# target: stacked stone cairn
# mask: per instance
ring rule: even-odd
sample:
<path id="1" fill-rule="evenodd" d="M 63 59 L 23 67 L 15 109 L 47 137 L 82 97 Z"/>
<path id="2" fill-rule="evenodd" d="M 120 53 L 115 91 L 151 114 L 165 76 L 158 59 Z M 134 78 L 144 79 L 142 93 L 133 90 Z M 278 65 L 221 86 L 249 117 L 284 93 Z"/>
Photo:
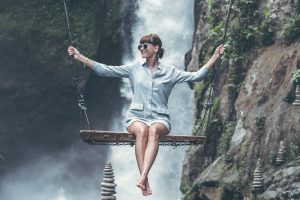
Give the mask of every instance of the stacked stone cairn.
<path id="1" fill-rule="evenodd" d="M 276 163 L 277 165 L 281 165 L 285 160 L 284 158 L 286 151 L 286 147 L 285 147 L 283 142 L 281 139 L 280 143 L 279 148 L 276 159 Z"/>
<path id="2" fill-rule="evenodd" d="M 115 189 L 117 185 L 114 182 L 114 175 L 111 163 L 109 162 L 108 162 L 105 167 L 103 173 L 103 181 L 101 184 L 101 200 L 116 200 L 116 197 L 113 195 L 117 193 L 116 192 Z"/>
<path id="3" fill-rule="evenodd" d="M 300 85 L 296 85 L 295 98 L 295 102 L 294 100 L 293 105 L 296 105 L 300 106 Z"/>
<path id="4" fill-rule="evenodd" d="M 258 192 L 263 190 L 264 181 L 263 174 L 262 163 L 260 157 L 257 162 L 256 167 L 254 171 L 254 177 L 252 185 L 252 188 L 253 192 Z"/>

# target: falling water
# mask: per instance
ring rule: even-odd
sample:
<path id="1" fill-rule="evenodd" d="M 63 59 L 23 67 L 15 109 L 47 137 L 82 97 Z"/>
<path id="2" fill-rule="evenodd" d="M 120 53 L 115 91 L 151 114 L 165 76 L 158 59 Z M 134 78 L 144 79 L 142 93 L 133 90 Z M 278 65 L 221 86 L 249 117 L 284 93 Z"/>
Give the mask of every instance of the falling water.
<path id="1" fill-rule="evenodd" d="M 181 69 L 184 69 L 184 54 L 192 47 L 193 21 L 193 1 L 179 0 L 175 1 L 171 0 L 138 0 L 136 13 L 137 21 L 132 30 L 133 36 L 133 43 L 130 51 L 127 52 L 123 59 L 125 64 L 141 58 L 138 50 L 137 52 L 137 45 L 141 36 L 151 33 L 157 33 L 162 40 L 165 51 L 164 57 L 161 62 L 175 66 Z M 178 200 L 181 198 L 180 185 L 182 165 L 186 148 L 180 147 L 174 149 L 171 147 L 161 147 L 159 151 L 158 156 L 149 175 L 149 181 L 154 194 L 146 199 L 165 200 Z M 114 166 L 117 186 L 117 200 L 138 199 L 142 197 L 140 190 L 135 185 L 139 176 L 137 165 L 135 159 L 134 148 L 130 147 L 112 147 L 110 151 L 110 158 Z M 172 133 L 181 134 L 191 134 L 193 122 L 193 93 L 186 83 L 176 85 L 170 97 L 169 105 L 172 127 Z M 123 96 L 130 100 L 132 95 L 129 84 L 127 79 L 123 79 L 124 84 L 121 90 Z M 122 118 L 113 129 L 125 130 L 124 124 L 119 124 L 125 120 Z M 123 118 L 124 116 L 128 106 L 124 106 Z M 130 56 L 133 51 L 133 58 Z"/>

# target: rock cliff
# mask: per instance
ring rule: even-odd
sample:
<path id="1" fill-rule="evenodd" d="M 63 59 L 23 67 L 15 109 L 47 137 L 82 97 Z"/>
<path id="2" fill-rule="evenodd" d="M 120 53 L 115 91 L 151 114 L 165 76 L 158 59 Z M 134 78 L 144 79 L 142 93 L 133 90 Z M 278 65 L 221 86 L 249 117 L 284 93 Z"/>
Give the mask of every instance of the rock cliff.
<path id="1" fill-rule="evenodd" d="M 98 172 L 94 168 L 104 166 L 107 151 L 107 147 L 99 147 L 98 151 L 87 149 L 85 144 L 80 140 L 79 133 L 80 128 L 87 128 L 85 124 L 81 127 L 79 113 L 76 88 L 72 82 L 72 74 L 75 73 L 80 79 L 80 88 L 85 96 L 86 104 L 91 123 L 94 128 L 105 128 L 110 126 L 111 120 L 120 110 L 122 106 L 122 99 L 119 93 L 120 79 L 100 79 L 88 69 L 84 69 L 80 64 L 75 62 L 74 68 L 67 54 L 67 48 L 70 43 L 67 28 L 63 0 L 56 1 L 48 0 L 43 1 L 33 0 L 29 1 L 20 0 L 16 1 L 0 1 L 0 52 L 1 56 L 0 71 L 0 92 L 1 96 L 0 115 L 0 157 L 1 195 L 5 195 L 4 186 L 17 184 L 21 186 L 21 177 L 11 178 L 19 171 L 23 171 L 22 176 L 24 178 L 26 170 L 30 171 L 43 164 L 47 160 L 53 161 L 53 167 L 49 165 L 47 169 L 55 170 L 57 166 L 65 165 L 67 169 L 60 169 L 57 179 L 67 175 L 70 170 L 79 176 L 83 173 L 88 177 Z M 97 0 L 82 1 L 76 0 L 66 0 L 68 11 L 73 45 L 79 48 L 80 52 L 91 58 L 113 65 L 121 64 L 123 42 L 130 42 L 130 34 L 134 1 L 128 2 Z M 60 180 L 62 185 L 66 180 L 70 182 L 67 187 L 73 185 L 73 188 L 65 188 L 72 190 L 76 198 L 81 198 L 77 187 L 93 183 L 82 183 L 83 179 L 72 175 L 69 179 Z M 34 174 L 28 173 L 32 176 L 29 180 L 41 178 L 42 174 L 34 178 Z M 48 188 L 53 187 L 49 179 Z M 11 199 L 7 195 L 0 198 Z M 98 104 L 100 99 L 103 104 Z M 94 157 L 93 161 L 88 158 Z M 30 195 L 35 195 L 29 191 Z"/>
<path id="2" fill-rule="evenodd" d="M 196 132 L 205 110 L 203 105 L 208 95 L 209 87 L 216 70 L 212 72 L 204 82 L 195 84 L 195 97 L 197 108 L 194 134 L 205 134 L 208 142 L 202 146 L 191 147 L 187 153 L 183 169 L 181 188 L 185 200 L 211 200 L 276 199 L 300 199 L 300 193 L 300 107 L 292 104 L 295 97 L 295 84 L 291 79 L 293 71 L 300 68 L 300 47 L 299 43 L 300 35 L 300 1 L 278 0 L 269 1 L 242 0 L 233 2 L 226 41 L 229 47 L 220 64 L 220 74 L 217 81 L 215 92 L 217 96 L 213 104 L 213 110 L 211 119 L 202 133 Z M 196 70 L 198 65 L 203 65 L 222 38 L 225 26 L 226 12 L 229 1 L 209 1 L 195 0 L 195 18 L 196 22 L 193 47 L 190 52 L 188 69 L 192 71 Z M 261 165 L 259 173 L 254 174 L 259 158 Z M 276 161 L 281 142 L 283 146 L 280 152 L 280 162 Z"/>

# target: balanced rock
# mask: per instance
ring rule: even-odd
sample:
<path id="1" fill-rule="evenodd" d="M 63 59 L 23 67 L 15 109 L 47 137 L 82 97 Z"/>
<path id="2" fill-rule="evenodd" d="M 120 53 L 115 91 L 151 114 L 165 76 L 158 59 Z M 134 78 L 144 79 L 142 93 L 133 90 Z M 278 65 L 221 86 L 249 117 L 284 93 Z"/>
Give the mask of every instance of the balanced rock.
<path id="1" fill-rule="evenodd" d="M 277 155 L 276 159 L 276 163 L 277 165 L 281 165 L 285 160 L 284 158 L 286 151 L 286 147 L 284 145 L 283 141 L 280 141 L 279 149 Z"/>
<path id="2" fill-rule="evenodd" d="M 264 181 L 263 174 L 262 164 L 260 159 L 258 159 L 255 170 L 254 171 L 254 177 L 253 181 L 252 186 L 253 191 L 261 191 L 263 189 L 263 185 Z"/>
<path id="3" fill-rule="evenodd" d="M 108 162 L 105 167 L 103 171 L 103 182 L 99 185 L 101 185 L 101 200 L 114 200 L 117 198 L 113 195 L 117 193 L 116 192 L 115 189 L 117 185 L 114 182 L 114 175 L 111 163 L 109 162 Z"/>
<path id="4" fill-rule="evenodd" d="M 295 102 L 294 100 L 293 105 L 296 105 L 300 106 L 300 85 L 296 85 L 295 98 Z"/>

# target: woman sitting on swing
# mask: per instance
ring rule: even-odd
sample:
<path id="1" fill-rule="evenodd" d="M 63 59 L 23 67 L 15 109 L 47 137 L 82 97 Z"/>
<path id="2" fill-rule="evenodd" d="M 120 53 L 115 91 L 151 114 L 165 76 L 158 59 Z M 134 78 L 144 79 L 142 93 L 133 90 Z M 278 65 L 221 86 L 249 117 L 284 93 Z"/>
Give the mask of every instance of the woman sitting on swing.
<path id="1" fill-rule="evenodd" d="M 189 82 L 200 81 L 205 77 L 209 70 L 224 51 L 225 47 L 223 44 L 217 47 L 214 54 L 204 66 L 196 72 L 188 72 L 180 70 L 172 66 L 162 64 L 158 59 L 163 57 L 164 51 L 162 47 L 162 43 L 158 35 L 154 34 L 150 34 L 142 37 L 138 46 L 140 52 L 143 59 L 144 57 L 146 62 L 130 64 L 119 66 L 110 66 L 96 62 L 84 56 L 74 47 L 68 47 L 68 54 L 73 57 L 96 72 L 99 76 L 114 77 L 124 77 L 129 78 L 133 94 L 133 98 L 127 115 L 126 124 L 128 132 L 135 134 L 136 140 L 135 153 L 140 175 L 136 185 L 141 189 L 144 196 L 152 194 L 148 180 L 148 174 L 156 158 L 159 147 L 159 138 L 169 133 L 171 129 L 170 119 L 167 110 L 168 98 L 174 85 L 181 82 Z"/>

